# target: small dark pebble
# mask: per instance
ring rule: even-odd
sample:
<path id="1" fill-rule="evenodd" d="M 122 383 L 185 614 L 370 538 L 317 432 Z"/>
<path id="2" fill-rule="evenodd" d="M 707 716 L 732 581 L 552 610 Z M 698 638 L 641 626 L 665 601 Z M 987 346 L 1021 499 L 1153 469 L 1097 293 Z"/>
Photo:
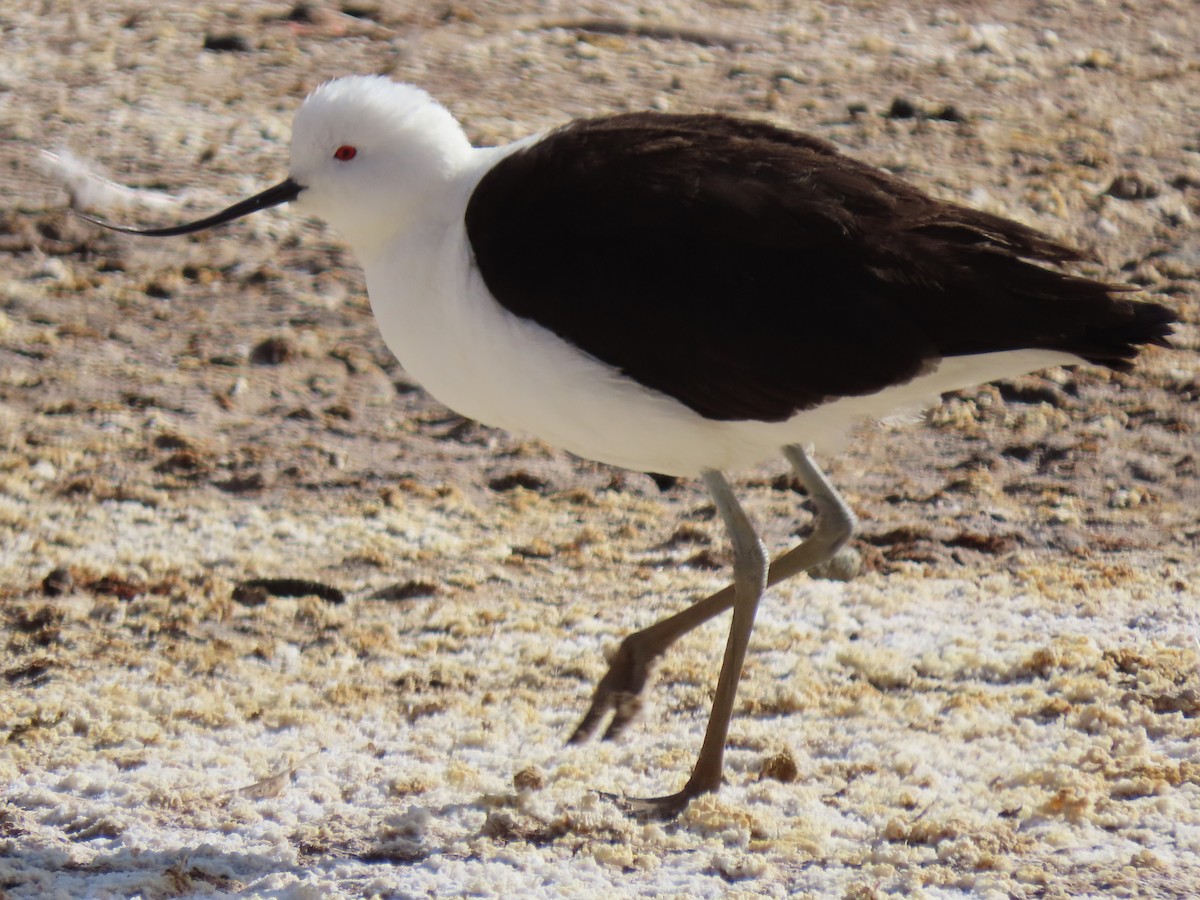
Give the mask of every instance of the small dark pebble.
<path id="1" fill-rule="evenodd" d="M 990 555 L 999 555 L 1006 554 L 1017 548 L 1020 542 L 1019 535 L 1013 534 L 983 534 L 965 531 L 944 540 L 945 546 L 967 549 Z"/>
<path id="2" fill-rule="evenodd" d="M 887 118 L 900 119 L 907 119 L 916 117 L 918 112 L 916 106 L 910 101 L 901 97 L 895 97 L 892 102 L 891 105 L 885 115 Z"/>
<path id="3" fill-rule="evenodd" d="M 147 296 L 156 299 L 170 299 L 174 294 L 174 288 L 168 283 L 159 280 L 155 280 L 146 285 L 145 292 Z"/>
<path id="4" fill-rule="evenodd" d="M 157 448 L 167 450 L 181 450 L 190 448 L 190 444 L 188 440 L 180 435 L 172 433 L 164 433 L 155 437 L 153 444 Z"/>
<path id="5" fill-rule="evenodd" d="M 231 493 L 243 493 L 261 490 L 266 486 L 266 478 L 259 472 L 254 472 L 244 476 L 236 476 L 221 482 L 213 482 L 218 489 Z"/>
<path id="6" fill-rule="evenodd" d="M 233 600 L 248 605 L 257 605 L 265 601 L 257 591 L 265 592 L 266 596 L 283 597 L 291 597 L 316 596 L 330 603 L 339 604 L 345 602 L 345 595 L 341 590 L 322 583 L 304 579 L 282 578 L 249 579 L 238 584 L 233 593 Z"/>
<path id="7" fill-rule="evenodd" d="M 386 586 L 368 596 L 367 599 L 374 600 L 398 601 L 433 596 L 438 593 L 438 585 L 433 583 L 415 580 L 411 580 L 405 583 Z"/>
<path id="8" fill-rule="evenodd" d="M 301 2 L 296 4 L 288 14 L 283 18 L 287 21 L 303 24 L 316 24 L 318 21 L 318 8 L 313 4 L 305 2 Z"/>
<path id="9" fill-rule="evenodd" d="M 876 546 L 890 546 L 900 544 L 911 544 L 931 540 L 933 535 L 926 529 L 909 526 L 902 526 L 883 532 L 869 532 L 865 531 L 857 538 L 864 543 Z"/>
<path id="10" fill-rule="evenodd" d="M 232 599 L 239 604 L 246 606 L 259 606 L 265 604 L 271 596 L 270 592 L 260 586 L 251 586 L 244 584 L 238 584 L 232 591 Z"/>
<path id="11" fill-rule="evenodd" d="M 791 492 L 799 494 L 806 494 L 805 490 L 794 475 L 790 473 L 782 473 L 772 478 L 770 484 L 771 490 L 782 492 Z"/>
<path id="12" fill-rule="evenodd" d="M 546 481 L 524 470 L 517 470 L 492 479 L 488 482 L 488 486 L 491 490 L 499 492 L 506 492 L 517 488 L 521 488 L 532 491 L 540 491 L 546 489 L 548 485 Z"/>
<path id="13" fill-rule="evenodd" d="M 962 113 L 954 105 L 945 105 L 938 110 L 929 114 L 929 118 L 938 120 L 954 122 L 965 122 L 967 117 Z"/>
<path id="14" fill-rule="evenodd" d="M 1134 200 L 1151 199 L 1158 196 L 1160 192 L 1159 186 L 1137 173 L 1128 172 L 1117 176 L 1110 184 L 1106 192 L 1109 195 L 1122 200 Z"/>
<path id="15" fill-rule="evenodd" d="M 341 12 L 350 17 L 372 21 L 378 20 L 380 16 L 380 10 L 377 5 L 370 3 L 344 2 L 341 7 Z"/>
<path id="16" fill-rule="evenodd" d="M 42 583 L 42 591 L 45 596 L 59 596 L 71 590 L 74 585 L 73 577 L 68 569 L 64 567 L 57 567 L 45 576 Z"/>
<path id="17" fill-rule="evenodd" d="M 113 574 L 108 574 L 94 581 L 87 585 L 88 589 L 97 594 L 112 595 L 126 601 L 131 600 L 146 592 L 145 585 L 129 581 Z"/>
<path id="18" fill-rule="evenodd" d="M 1014 444 L 1004 448 L 1001 452 L 1001 456 L 1014 459 L 1020 462 L 1027 462 L 1034 457 L 1036 452 L 1034 447 L 1029 445 Z"/>
<path id="19" fill-rule="evenodd" d="M 249 52 L 252 48 L 248 41 L 239 34 L 205 34 L 203 49 L 212 52 Z"/>
<path id="20" fill-rule="evenodd" d="M 690 523 L 681 523 L 676 528 L 669 539 L 662 544 L 663 548 L 675 547 L 689 544 L 703 546 L 708 546 L 712 544 L 712 538 L 704 528 Z"/>
<path id="21" fill-rule="evenodd" d="M 204 464 L 200 457 L 192 451 L 184 449 L 177 452 L 154 466 L 153 471 L 160 474 L 194 474 L 204 470 Z"/>
<path id="22" fill-rule="evenodd" d="M 689 558 L 682 564 L 688 567 L 711 570 L 719 570 L 725 568 L 725 563 L 718 555 L 711 550 L 706 548 L 700 551 Z"/>
<path id="23" fill-rule="evenodd" d="M 131 408 L 141 410 L 148 409 L 165 408 L 160 400 L 152 396 L 142 394 L 130 391 L 126 391 L 121 393 L 121 401 Z"/>
<path id="24" fill-rule="evenodd" d="M 925 111 L 912 101 L 902 97 L 895 97 L 884 116 L 893 119 L 927 119 L 954 122 L 964 122 L 968 119 L 958 108 L 950 104 L 946 104 L 930 112 Z"/>
<path id="25" fill-rule="evenodd" d="M 276 336 L 264 340 L 254 347 L 250 355 L 250 361 L 257 365 L 279 365 L 295 357 L 295 350 L 290 341 L 283 337 Z"/>
<path id="26" fill-rule="evenodd" d="M 660 492 L 667 492 L 678 484 L 679 478 L 675 476 L 666 475 L 655 473 L 649 473 L 649 477 L 653 480 Z"/>

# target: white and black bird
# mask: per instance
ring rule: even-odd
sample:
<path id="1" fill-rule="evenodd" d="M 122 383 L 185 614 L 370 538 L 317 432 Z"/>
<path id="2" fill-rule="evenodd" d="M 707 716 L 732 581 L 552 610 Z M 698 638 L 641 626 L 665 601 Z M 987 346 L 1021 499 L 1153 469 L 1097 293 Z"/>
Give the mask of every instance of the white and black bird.
<path id="1" fill-rule="evenodd" d="M 716 115 L 626 114 L 582 120 L 506 146 L 474 149 L 453 116 L 421 89 L 376 77 L 348 77 L 324 84 L 309 96 L 295 115 L 288 179 L 205 220 L 170 228 L 118 230 L 162 236 L 192 233 L 286 201 L 325 220 L 347 240 L 361 263 L 382 336 L 408 372 L 443 404 L 483 423 L 536 436 L 585 458 L 648 472 L 703 478 L 734 545 L 734 585 L 626 639 L 571 740 L 587 740 L 611 713 L 605 737 L 619 733 L 635 712 L 652 663 L 681 635 L 732 606 L 733 619 L 707 731 L 691 777 L 678 793 L 629 805 L 670 816 L 697 795 L 718 789 L 734 699 L 757 607 L 765 588 L 830 558 L 852 535 L 855 518 L 809 454 L 834 451 L 855 422 L 934 403 L 941 393 L 1049 367 L 1087 363 L 1125 371 L 1144 344 L 1166 345 L 1175 315 L 1162 305 L 1125 299 L 1120 287 L 1062 271 L 1079 253 L 1023 224 L 932 198 L 895 177 L 845 156 L 823 140 L 761 122 Z M 786 457 L 818 509 L 815 530 L 802 544 L 772 562 L 722 473 L 780 454 Z"/>

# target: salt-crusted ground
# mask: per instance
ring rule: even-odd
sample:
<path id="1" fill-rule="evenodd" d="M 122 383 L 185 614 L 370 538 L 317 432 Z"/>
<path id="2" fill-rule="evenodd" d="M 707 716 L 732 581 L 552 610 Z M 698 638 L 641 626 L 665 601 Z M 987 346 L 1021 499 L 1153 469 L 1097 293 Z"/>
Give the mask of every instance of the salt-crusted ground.
<path id="1" fill-rule="evenodd" d="M 1200 893 L 1200 454 L 1197 447 L 1200 331 L 1200 20 L 1191 1 L 934 3 L 466 4 L 123 1 L 98 5 L 45 0 L 0 10 L 0 729 L 0 892 L 9 897 L 342 896 L 1194 896 Z M 618 742 L 562 747 L 619 637 L 722 585 L 725 542 L 701 491 L 574 461 L 548 447 L 460 421 L 416 389 L 378 339 L 355 264 L 333 235 L 283 209 L 195 239 L 144 241 L 107 235 L 65 214 L 69 193 L 114 217 L 160 222 L 215 209 L 283 177 L 291 112 L 320 80 L 352 72 L 382 72 L 421 84 L 448 103 L 479 143 L 501 142 L 582 114 L 628 109 L 718 110 L 763 116 L 815 132 L 940 194 L 1011 215 L 1095 252 L 1095 272 L 1141 284 L 1184 317 L 1174 352 L 1150 351 L 1134 375 L 1063 370 L 950 397 L 923 425 L 869 429 L 827 468 L 861 514 L 863 573 L 848 583 L 799 579 L 772 592 L 761 611 L 733 728 L 726 787 L 667 825 L 628 820 L 597 789 L 638 795 L 678 788 L 699 744 L 724 634 L 716 624 L 681 642 L 660 667 L 647 715 Z M 783 548 L 808 526 L 802 499 L 775 466 L 742 475 L 738 486 L 773 547 Z M 277 597 L 235 588 L 251 578 L 309 579 L 323 596 Z M 97 189 L 89 169 L 141 192 Z"/>

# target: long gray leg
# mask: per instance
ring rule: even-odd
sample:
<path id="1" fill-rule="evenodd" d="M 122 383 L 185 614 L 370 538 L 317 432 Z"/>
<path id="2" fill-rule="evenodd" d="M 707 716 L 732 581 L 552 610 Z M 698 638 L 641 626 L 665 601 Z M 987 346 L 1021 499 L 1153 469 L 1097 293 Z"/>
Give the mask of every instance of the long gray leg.
<path id="1" fill-rule="evenodd" d="M 693 772 L 682 790 L 672 795 L 656 798 L 625 801 L 630 810 L 664 816 L 675 816 L 693 797 L 720 788 L 724 751 L 738 685 L 759 601 L 766 588 L 769 562 L 766 550 L 724 476 L 716 470 L 704 470 L 703 477 L 729 535 L 734 551 L 734 589 L 733 618 L 707 728 Z"/>
<path id="2" fill-rule="evenodd" d="M 579 743 L 592 737 L 606 713 L 613 712 L 613 719 L 602 737 L 610 739 L 620 734 L 641 708 L 640 698 L 653 663 L 678 638 L 734 605 L 737 584 L 731 585 L 686 609 L 625 638 L 607 673 L 598 684 L 591 705 L 568 742 Z M 852 535 L 856 521 L 853 513 L 822 472 L 799 445 L 784 447 L 784 453 L 817 508 L 816 529 L 803 543 L 771 563 L 767 576 L 767 586 L 776 584 L 833 557 Z"/>

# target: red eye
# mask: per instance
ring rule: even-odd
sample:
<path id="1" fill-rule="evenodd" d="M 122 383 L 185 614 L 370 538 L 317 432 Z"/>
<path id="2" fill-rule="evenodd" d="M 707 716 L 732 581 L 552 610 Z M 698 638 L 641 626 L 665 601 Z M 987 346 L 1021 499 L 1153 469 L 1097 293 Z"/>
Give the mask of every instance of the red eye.
<path id="1" fill-rule="evenodd" d="M 354 158 L 357 153 L 357 148 L 349 145 L 342 145 L 335 150 L 334 154 L 334 158 L 340 161 L 348 161 Z"/>

